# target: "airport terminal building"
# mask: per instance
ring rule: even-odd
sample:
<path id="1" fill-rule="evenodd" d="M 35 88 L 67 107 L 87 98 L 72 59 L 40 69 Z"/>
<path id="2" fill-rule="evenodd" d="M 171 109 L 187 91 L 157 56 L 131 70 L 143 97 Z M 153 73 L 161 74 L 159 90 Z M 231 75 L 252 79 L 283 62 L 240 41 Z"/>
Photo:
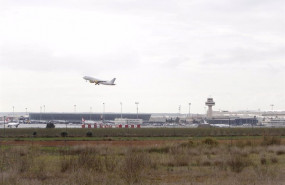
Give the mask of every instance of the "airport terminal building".
<path id="1" fill-rule="evenodd" d="M 234 126 L 241 125 L 257 125 L 258 123 L 258 119 L 257 121 L 256 117 L 225 117 L 214 117 L 210 119 L 206 119 L 206 120 L 209 124 L 213 124 L 213 125 L 217 124 L 234 125 Z"/>
<path id="2" fill-rule="evenodd" d="M 103 121 L 113 121 L 117 118 L 121 118 L 134 119 L 142 119 L 144 123 L 145 122 L 148 122 L 151 116 L 151 114 L 131 114 L 123 113 L 125 114 L 111 113 L 104 113 L 106 114 L 98 113 L 31 113 L 29 114 L 29 118 L 32 122 L 51 121 L 67 122 L 76 123 L 81 123 L 83 118 L 84 120 Z"/>

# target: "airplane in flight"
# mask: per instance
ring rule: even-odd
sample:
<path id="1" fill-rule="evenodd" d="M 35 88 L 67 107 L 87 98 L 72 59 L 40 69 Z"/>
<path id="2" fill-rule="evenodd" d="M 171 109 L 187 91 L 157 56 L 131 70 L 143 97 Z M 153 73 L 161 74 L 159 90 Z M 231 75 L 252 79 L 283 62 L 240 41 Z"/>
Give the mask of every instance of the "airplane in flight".
<path id="1" fill-rule="evenodd" d="M 92 77 L 88 76 L 84 76 L 83 79 L 85 79 L 85 80 L 90 82 L 91 83 L 95 83 L 95 85 L 101 85 L 99 84 L 106 85 L 117 85 L 115 84 L 114 83 L 116 79 L 117 78 L 114 78 L 111 80 L 110 81 L 102 80 Z"/>

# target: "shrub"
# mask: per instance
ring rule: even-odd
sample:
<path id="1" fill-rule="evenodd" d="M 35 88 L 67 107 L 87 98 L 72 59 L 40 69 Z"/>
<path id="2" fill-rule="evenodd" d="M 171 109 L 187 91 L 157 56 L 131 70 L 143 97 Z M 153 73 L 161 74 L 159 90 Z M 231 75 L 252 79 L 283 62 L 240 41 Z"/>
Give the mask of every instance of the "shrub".
<path id="1" fill-rule="evenodd" d="M 143 178 L 144 172 L 150 162 L 149 157 L 144 153 L 143 152 L 139 153 L 131 151 L 129 151 L 126 155 L 121 167 L 122 170 L 120 174 L 123 180 L 124 179 L 125 180 L 127 184 L 132 184 L 140 182 L 145 178 Z"/>
<path id="2" fill-rule="evenodd" d="M 271 159 L 270 159 L 272 163 L 278 163 L 278 161 L 277 157 L 273 156 L 275 157 L 271 157 Z"/>
<path id="3" fill-rule="evenodd" d="M 90 131 L 89 130 L 86 134 L 87 137 L 92 137 L 93 135 L 94 134 Z"/>
<path id="4" fill-rule="evenodd" d="M 205 160 L 202 162 L 202 166 L 211 166 L 211 162 L 209 160 Z"/>
<path id="5" fill-rule="evenodd" d="M 246 147 L 247 146 L 253 146 L 253 142 L 250 140 L 243 141 L 241 140 L 242 141 L 237 141 L 236 146 L 242 148 Z"/>
<path id="6" fill-rule="evenodd" d="M 32 134 L 34 137 L 37 136 L 37 132 L 33 132 L 33 134 Z"/>
<path id="7" fill-rule="evenodd" d="M 189 141 L 181 143 L 180 145 L 181 147 L 190 148 L 194 146 L 194 142 L 191 140 L 189 140 Z"/>
<path id="8" fill-rule="evenodd" d="M 213 146 L 217 146 L 218 144 L 217 140 L 216 140 L 212 138 L 207 138 L 203 140 L 202 143 L 206 145 Z"/>
<path id="9" fill-rule="evenodd" d="M 69 170 L 70 168 L 71 170 L 73 160 L 69 160 L 69 159 L 64 158 L 60 160 L 60 170 L 61 172 L 65 172 Z"/>
<path id="10" fill-rule="evenodd" d="M 278 155 L 282 155 L 285 154 L 285 151 L 283 150 L 280 150 L 276 151 L 277 156 Z"/>
<path id="11" fill-rule="evenodd" d="M 77 159 L 76 162 L 77 166 L 80 168 L 90 171 L 103 172 L 104 170 L 104 159 L 98 155 L 93 153 L 89 151 L 87 151 L 87 152 L 79 154 Z"/>
<path id="12" fill-rule="evenodd" d="M 168 146 L 164 146 L 166 147 L 153 147 L 149 149 L 148 150 L 149 153 L 169 153 L 170 149 L 170 147 Z"/>
<path id="13" fill-rule="evenodd" d="M 267 163 L 267 161 L 265 157 L 261 157 L 260 159 L 260 163 L 263 165 L 266 165 Z"/>
<path id="14" fill-rule="evenodd" d="M 238 154 L 233 154 L 235 155 L 231 155 L 231 156 L 227 162 L 228 165 L 233 172 L 239 173 L 246 167 L 251 165 L 252 163 L 248 158 L 244 157 L 243 156 Z"/>
<path id="15" fill-rule="evenodd" d="M 67 137 L 68 135 L 68 133 L 64 131 L 62 132 L 61 133 L 61 137 Z"/>
<path id="16" fill-rule="evenodd" d="M 263 138 L 262 145 L 280 145 L 281 143 L 281 138 L 276 136 L 264 136 Z"/>
<path id="17" fill-rule="evenodd" d="M 46 128 L 55 128 L 55 127 L 54 123 L 47 123 Z"/>
<path id="18" fill-rule="evenodd" d="M 108 155 L 104 156 L 105 169 L 109 172 L 111 172 L 115 171 L 116 167 L 118 163 L 118 159 L 114 156 L 113 156 Z"/>
<path id="19" fill-rule="evenodd" d="M 189 164 L 189 156 L 187 155 L 180 154 L 172 156 L 174 157 L 174 166 L 188 166 Z"/>
<path id="20" fill-rule="evenodd" d="M 220 158 L 216 159 L 213 161 L 213 166 L 217 167 L 221 170 L 227 170 L 227 166 L 224 161 L 223 159 L 218 159 Z"/>

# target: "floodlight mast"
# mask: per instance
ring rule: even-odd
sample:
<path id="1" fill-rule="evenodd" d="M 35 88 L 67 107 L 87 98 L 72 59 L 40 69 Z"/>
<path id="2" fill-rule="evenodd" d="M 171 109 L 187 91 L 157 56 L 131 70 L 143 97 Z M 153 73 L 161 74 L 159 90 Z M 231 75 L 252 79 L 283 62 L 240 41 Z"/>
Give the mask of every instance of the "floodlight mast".
<path id="1" fill-rule="evenodd" d="M 121 108 L 121 120 L 122 118 L 122 102 L 120 102 Z"/>
<path id="2" fill-rule="evenodd" d="M 189 114 L 188 112 L 190 118 L 190 109 L 191 103 L 188 103 L 189 107 Z"/>
<path id="3" fill-rule="evenodd" d="M 103 102 L 103 113 L 102 120 L 104 121 L 102 121 L 104 124 L 105 116 L 104 118 L 105 110 L 105 102 Z"/>
<path id="4" fill-rule="evenodd" d="M 137 107 L 137 120 L 138 118 L 138 108 L 139 102 L 135 102 L 135 103 Z"/>

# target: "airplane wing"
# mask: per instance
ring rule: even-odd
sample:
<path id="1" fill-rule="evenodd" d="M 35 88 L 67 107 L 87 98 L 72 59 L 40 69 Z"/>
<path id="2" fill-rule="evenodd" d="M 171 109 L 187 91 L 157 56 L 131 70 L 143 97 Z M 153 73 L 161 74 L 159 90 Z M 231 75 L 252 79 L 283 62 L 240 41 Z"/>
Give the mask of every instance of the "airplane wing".
<path id="1" fill-rule="evenodd" d="M 98 84 L 103 82 L 107 82 L 106 81 L 95 78 L 91 77 L 89 77 L 89 81 L 92 83 Z"/>
<path id="2" fill-rule="evenodd" d="M 94 82 L 98 83 L 105 82 L 107 81 L 99 80 L 94 80 Z"/>
<path id="3" fill-rule="evenodd" d="M 107 81 L 99 80 L 94 80 L 95 85 L 96 84 L 99 84 Z"/>

